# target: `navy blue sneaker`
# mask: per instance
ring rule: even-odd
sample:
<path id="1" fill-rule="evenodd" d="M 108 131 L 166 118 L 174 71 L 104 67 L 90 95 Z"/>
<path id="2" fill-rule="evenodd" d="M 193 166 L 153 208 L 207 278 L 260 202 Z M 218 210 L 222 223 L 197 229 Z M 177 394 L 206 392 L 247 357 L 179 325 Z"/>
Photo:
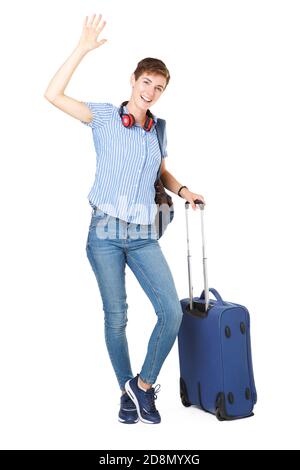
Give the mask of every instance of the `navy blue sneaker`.
<path id="1" fill-rule="evenodd" d="M 130 398 L 127 393 L 121 395 L 121 404 L 119 413 L 118 418 L 119 422 L 127 424 L 133 424 L 138 422 L 139 420 L 135 404 L 133 402 Z"/>
<path id="2" fill-rule="evenodd" d="M 138 387 L 138 375 L 125 383 L 125 389 L 127 393 L 132 400 L 136 408 L 139 417 L 142 422 L 152 424 L 156 424 L 161 422 L 161 418 L 159 413 L 155 406 L 155 401 L 158 393 L 160 389 L 160 385 L 157 385 L 154 389 L 152 386 L 149 390 L 145 391 Z"/>

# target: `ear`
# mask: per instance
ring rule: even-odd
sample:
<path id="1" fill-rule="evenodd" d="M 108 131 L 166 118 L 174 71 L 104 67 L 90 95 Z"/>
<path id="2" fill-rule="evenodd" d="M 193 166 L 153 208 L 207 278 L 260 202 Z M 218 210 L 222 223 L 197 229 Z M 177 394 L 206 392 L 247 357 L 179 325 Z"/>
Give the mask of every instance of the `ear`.
<path id="1" fill-rule="evenodd" d="M 130 78 L 130 85 L 133 87 L 135 83 L 135 77 L 133 72 Z"/>

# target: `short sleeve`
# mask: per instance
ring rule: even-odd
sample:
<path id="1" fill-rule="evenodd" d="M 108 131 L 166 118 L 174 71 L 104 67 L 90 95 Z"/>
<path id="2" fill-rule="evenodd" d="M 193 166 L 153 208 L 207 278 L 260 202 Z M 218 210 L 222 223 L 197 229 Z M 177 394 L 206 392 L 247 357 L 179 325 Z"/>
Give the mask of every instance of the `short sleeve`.
<path id="1" fill-rule="evenodd" d="M 90 122 L 81 121 L 83 124 L 89 127 L 94 128 L 101 127 L 105 125 L 111 118 L 113 109 L 113 105 L 110 103 L 106 103 L 86 102 L 82 102 L 88 106 L 92 113 L 93 117 L 92 121 Z"/>

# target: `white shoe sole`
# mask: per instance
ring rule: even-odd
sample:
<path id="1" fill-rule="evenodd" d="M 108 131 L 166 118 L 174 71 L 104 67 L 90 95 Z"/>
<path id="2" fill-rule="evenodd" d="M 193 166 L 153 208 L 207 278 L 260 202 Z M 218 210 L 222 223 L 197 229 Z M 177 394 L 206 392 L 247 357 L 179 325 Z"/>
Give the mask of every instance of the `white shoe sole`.
<path id="1" fill-rule="evenodd" d="M 128 424 L 136 424 L 139 420 L 139 418 L 138 418 L 134 421 L 130 423 L 129 423 L 125 420 L 121 419 L 123 418 L 118 417 L 118 420 L 119 422 L 125 424 L 123 423 Z"/>
<path id="2" fill-rule="evenodd" d="M 129 384 L 130 380 L 128 380 L 125 384 L 125 389 L 127 393 L 134 403 L 136 407 L 139 418 L 142 422 L 149 424 L 159 424 L 159 422 L 153 422 L 146 419 L 142 417 L 138 401 Z"/>

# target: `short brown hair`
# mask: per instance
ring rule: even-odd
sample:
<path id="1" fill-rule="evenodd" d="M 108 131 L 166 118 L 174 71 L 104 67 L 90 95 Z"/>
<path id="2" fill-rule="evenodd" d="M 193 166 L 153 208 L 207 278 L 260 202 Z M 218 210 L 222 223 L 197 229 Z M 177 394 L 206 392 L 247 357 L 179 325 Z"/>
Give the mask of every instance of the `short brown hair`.
<path id="1" fill-rule="evenodd" d="M 166 80 L 166 86 L 168 85 L 170 78 L 170 74 L 164 62 L 158 59 L 154 58 L 146 58 L 138 62 L 135 72 L 134 70 L 135 81 L 136 80 L 145 72 L 150 72 L 154 74 L 159 74 L 163 76 Z"/>

